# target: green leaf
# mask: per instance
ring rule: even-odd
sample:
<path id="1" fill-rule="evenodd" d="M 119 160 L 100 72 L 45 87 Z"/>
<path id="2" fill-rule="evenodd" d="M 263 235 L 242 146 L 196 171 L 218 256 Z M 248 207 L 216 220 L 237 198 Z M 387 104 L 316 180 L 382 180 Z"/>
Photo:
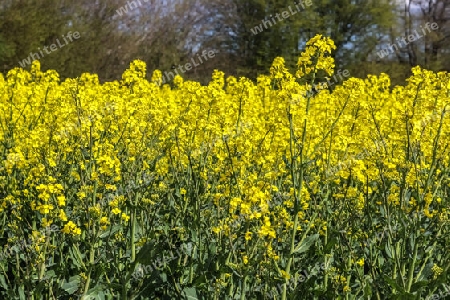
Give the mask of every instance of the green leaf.
<path id="1" fill-rule="evenodd" d="M 81 258 L 76 254 L 78 254 L 75 248 L 69 248 L 70 257 L 72 258 L 73 263 L 76 267 L 80 268 L 82 267 L 82 263 Z"/>
<path id="2" fill-rule="evenodd" d="M 74 293 L 78 290 L 78 288 L 80 281 L 80 277 L 81 276 L 78 275 L 70 277 L 68 282 L 64 282 L 61 287 L 64 290 L 70 295 Z"/>
<path id="3" fill-rule="evenodd" d="M 314 243 L 319 237 L 319 234 L 315 234 L 305 238 L 297 247 L 294 251 L 293 253 L 297 253 L 298 254 L 308 251 L 308 250 Z"/>
<path id="4" fill-rule="evenodd" d="M 154 258 L 155 254 L 154 256 L 155 249 L 156 251 L 155 244 L 152 242 L 148 242 L 141 248 L 136 256 L 136 262 L 145 265 L 151 264 L 153 262 Z"/>
<path id="5" fill-rule="evenodd" d="M 326 254 L 330 254 L 331 251 L 334 246 L 337 242 L 337 238 L 335 237 L 330 240 L 332 241 L 329 241 L 326 245 L 324 249 L 324 253 Z"/>
<path id="6" fill-rule="evenodd" d="M 384 279 L 386 283 L 388 283 L 391 287 L 400 292 L 403 293 L 405 292 L 403 288 L 396 283 L 397 282 L 386 275 L 383 275 L 383 279 Z"/>
<path id="7" fill-rule="evenodd" d="M 398 294 L 392 297 L 394 298 L 391 299 L 406 300 L 414 300 L 418 298 L 415 295 L 405 292 L 404 293 Z"/>
<path id="8" fill-rule="evenodd" d="M 372 290 L 370 284 L 366 284 L 364 288 L 364 296 L 368 298 L 370 298 L 371 295 L 372 297 Z"/>
<path id="9" fill-rule="evenodd" d="M 424 281 L 420 281 L 416 282 L 412 285 L 410 290 L 412 294 L 413 293 L 416 291 L 417 291 L 423 287 L 428 286 L 429 282 L 425 280 Z"/>
<path id="10" fill-rule="evenodd" d="M 188 300 L 198 300 L 198 298 L 197 293 L 195 288 L 191 287 L 188 287 L 183 290 Z"/>
<path id="11" fill-rule="evenodd" d="M 19 299 L 22 300 L 26 300 L 25 291 L 24 293 L 24 288 L 25 287 L 21 286 L 19 288 Z"/>
<path id="12" fill-rule="evenodd" d="M 88 299 L 97 300 L 103 300 L 105 299 L 105 295 L 109 295 L 110 293 L 105 286 L 99 284 L 92 288 L 88 290 L 88 291 L 84 296 L 86 300 Z"/>
<path id="13" fill-rule="evenodd" d="M 201 274 L 203 275 L 197 277 L 195 280 L 194 285 L 197 286 L 202 287 L 200 286 L 205 286 L 208 282 L 207 278 L 205 274 Z"/>
<path id="14" fill-rule="evenodd" d="M 110 229 L 112 230 L 107 230 L 99 236 L 102 239 L 107 237 L 115 233 L 121 229 L 122 225 L 115 225 Z"/>
<path id="15" fill-rule="evenodd" d="M 215 243 L 211 243 L 210 245 L 209 243 L 209 249 L 210 253 L 216 253 L 217 247 Z"/>
<path id="16" fill-rule="evenodd" d="M 45 274 L 45 279 L 50 279 L 57 276 L 56 275 L 56 274 L 54 270 L 48 270 Z"/>
<path id="17" fill-rule="evenodd" d="M 8 289 L 8 285 L 6 284 L 5 277 L 4 275 L 0 275 L 0 283 L 2 287 L 6 290 Z"/>
<path id="18" fill-rule="evenodd" d="M 391 260 L 393 257 L 393 255 L 391 247 L 386 243 L 385 245 L 385 249 L 386 253 Z"/>

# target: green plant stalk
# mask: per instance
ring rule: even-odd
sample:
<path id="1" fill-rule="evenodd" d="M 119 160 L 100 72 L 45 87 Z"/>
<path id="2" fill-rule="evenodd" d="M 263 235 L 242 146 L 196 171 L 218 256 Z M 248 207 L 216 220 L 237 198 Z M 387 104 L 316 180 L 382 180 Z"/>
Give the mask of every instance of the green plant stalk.
<path id="1" fill-rule="evenodd" d="M 121 295 L 120 299 L 126 300 L 128 299 L 127 290 L 127 286 L 126 282 L 122 282 L 122 288 Z"/>
<path id="2" fill-rule="evenodd" d="M 327 269 L 325 269 L 324 272 L 325 272 L 324 277 L 324 289 L 327 290 L 328 274 Z M 325 230 L 324 245 L 326 246 L 328 243 L 328 226 Z M 324 257 L 324 262 L 326 268 L 328 265 L 328 261 L 327 254 L 325 254 Z M 327 219 L 327 223 L 328 225 L 328 221 Z"/>
<path id="3" fill-rule="evenodd" d="M 193 263 L 194 258 L 193 257 L 197 247 L 197 245 L 194 245 L 194 247 L 192 249 L 190 261 L 189 274 L 189 281 L 187 282 L 192 283 L 193 279 L 194 271 L 194 267 L 193 269 L 194 261 Z"/>
<path id="4" fill-rule="evenodd" d="M 89 271 L 87 277 L 84 287 L 83 295 L 86 295 L 89 289 L 91 278 L 91 271 Z"/>
<path id="5" fill-rule="evenodd" d="M 228 286 L 228 299 L 232 299 L 234 298 L 233 295 L 233 282 L 231 279 Z"/>
<path id="6" fill-rule="evenodd" d="M 48 235 L 46 238 L 46 242 L 44 247 L 43 256 L 43 261 L 40 266 L 39 280 L 42 280 L 43 276 L 44 278 L 46 268 L 45 261 L 46 254 L 48 245 L 50 240 L 50 238 Z"/>
<path id="7" fill-rule="evenodd" d="M 243 279 L 242 288 L 241 294 L 240 296 L 240 300 L 244 300 L 246 299 L 245 297 L 247 286 L 247 275 L 244 275 Z"/>
<path id="8" fill-rule="evenodd" d="M 400 271 L 402 283 L 403 287 L 406 287 L 405 276 L 406 278 L 406 263 L 402 262 L 401 261 L 400 267 Z M 395 253 L 397 260 L 399 260 L 401 256 L 401 247 L 400 242 L 396 242 L 396 246 Z"/>
<path id="9" fill-rule="evenodd" d="M 349 274 L 346 279 L 346 287 L 349 288 L 351 279 L 351 272 L 350 274 L 352 263 L 352 257 L 351 259 L 352 254 L 350 254 L 347 261 L 347 266 L 346 270 Z M 349 293 L 347 292 L 346 291 L 345 298 L 348 300 L 349 298 Z"/>
<path id="10" fill-rule="evenodd" d="M 131 259 L 130 257 L 131 263 L 134 263 L 136 256 L 135 234 L 136 228 L 136 211 L 135 206 L 137 203 L 139 195 L 139 192 L 136 192 L 135 199 L 134 204 L 133 202 L 132 208 L 130 213 L 131 231 L 130 244 L 131 242 Z"/>
<path id="11" fill-rule="evenodd" d="M 375 256 L 373 252 L 373 247 L 371 243 L 369 243 L 370 262 L 371 264 L 371 274 L 373 278 L 377 278 L 376 277 L 374 269 L 375 265 L 374 263 L 376 260 Z M 381 299 L 378 288 L 376 285 L 376 292 L 377 300 L 379 300 Z M 396 265 L 394 263 L 394 270 L 396 267 Z M 395 270 L 394 272 L 395 275 Z"/>
<path id="12" fill-rule="evenodd" d="M 291 169 L 290 171 L 294 187 L 294 225 L 291 238 L 291 242 L 289 254 L 289 258 L 285 270 L 286 274 L 290 274 L 290 268 L 293 261 L 293 253 L 295 249 L 295 237 L 297 232 L 298 220 L 299 205 L 301 198 L 301 192 L 303 185 L 304 174 L 303 157 L 303 151 L 306 139 L 307 122 L 307 118 L 309 113 L 311 96 L 308 96 L 305 114 L 305 118 L 303 126 L 302 137 L 301 145 L 299 154 L 300 160 L 300 173 L 298 187 L 298 197 L 296 191 L 296 183 L 294 171 L 296 168 L 296 160 L 294 154 L 293 144 L 294 134 L 292 115 L 288 110 L 288 112 L 290 131 L 290 139 Z M 286 300 L 287 289 L 288 279 L 285 279 L 283 286 L 283 291 L 281 299 Z M 316 73 L 315 72 L 315 66 L 312 81 L 312 85 L 314 82 Z"/>
<path id="13" fill-rule="evenodd" d="M 428 251 L 427 255 L 424 260 L 422 265 L 415 278 L 415 281 L 418 281 L 426 265 L 432 254 L 433 253 L 437 243 L 437 241 L 435 241 L 430 251 Z"/>
<path id="14" fill-rule="evenodd" d="M 401 276 L 400 277 L 404 276 L 401 273 L 401 264 L 398 257 L 397 253 L 399 253 L 399 249 L 398 248 L 399 244 L 397 243 L 395 246 L 395 251 L 393 251 L 394 261 L 394 265 L 393 274 L 392 276 L 393 280 L 397 279 L 397 272 L 399 272 Z M 387 235 L 388 239 L 387 244 L 389 249 L 393 250 L 392 243 L 392 239 L 390 234 Z M 392 294 L 395 294 L 396 292 L 395 288 L 392 289 Z"/>
<path id="15" fill-rule="evenodd" d="M 394 281 L 395 280 L 397 279 L 397 273 L 398 269 L 397 271 L 398 266 L 397 263 L 394 263 L 393 273 L 392 277 Z M 395 293 L 395 289 L 394 288 L 393 293 Z"/>
<path id="16" fill-rule="evenodd" d="M 90 248 L 89 253 L 89 264 L 87 278 L 84 286 L 84 290 L 83 295 L 86 295 L 87 291 L 88 292 L 90 285 L 92 268 L 95 260 L 94 259 L 95 255 L 93 247 L 93 244 Z"/>
<path id="17" fill-rule="evenodd" d="M 295 201 L 294 206 L 294 222 L 292 234 L 291 239 L 291 244 L 289 254 L 289 258 L 285 270 L 286 274 L 290 274 L 290 268 L 293 260 L 292 256 L 295 248 L 295 238 L 297 230 L 298 222 L 299 199 L 297 197 L 295 188 L 294 188 L 294 197 Z M 294 136 L 293 127 L 292 116 L 289 112 L 290 132 L 290 141 L 291 163 L 291 175 L 293 182 L 294 186 L 295 187 L 295 178 L 294 170 L 296 165 L 294 156 L 293 143 L 293 134 Z M 281 299 L 286 300 L 287 288 L 288 281 L 286 278 L 283 284 L 283 290 Z M 303 168 L 301 165 L 300 170 L 300 187 L 302 183 L 303 173 Z"/>
<path id="18" fill-rule="evenodd" d="M 132 263 L 135 261 L 136 253 L 135 237 L 136 219 L 136 213 L 134 207 L 130 213 L 131 229 L 131 238 L 130 236 L 131 242 L 130 240 L 131 246 L 131 255 L 130 262 Z"/>
<path id="19" fill-rule="evenodd" d="M 16 274 L 20 274 L 20 260 L 19 253 L 17 252 L 15 253 L 16 267 Z M 26 276 L 27 280 L 29 276 Z M 15 280 L 15 278 L 12 279 Z"/>
<path id="20" fill-rule="evenodd" d="M 395 244 L 395 261 L 397 266 L 398 264 L 398 271 L 400 274 L 400 278 L 402 281 L 403 286 L 405 286 L 405 278 L 404 280 L 405 274 L 405 265 L 402 263 L 400 263 L 400 243 L 398 242 L 396 243 Z M 393 291 L 395 292 L 395 288 Z"/>
<path id="21" fill-rule="evenodd" d="M 233 285 L 232 279 L 231 281 L 230 279 L 230 284 L 228 286 L 228 296 L 231 300 L 232 299 Z M 225 265 L 228 265 L 229 262 L 232 254 L 232 252 L 230 251 L 225 261 Z M 221 273 L 220 281 L 225 281 L 225 274 Z"/>
<path id="22" fill-rule="evenodd" d="M 414 270 L 417 257 L 418 247 L 419 244 L 416 240 L 414 247 L 413 259 L 410 266 L 408 276 L 408 283 L 406 289 L 407 292 L 409 292 L 411 288 L 413 281 Z"/>

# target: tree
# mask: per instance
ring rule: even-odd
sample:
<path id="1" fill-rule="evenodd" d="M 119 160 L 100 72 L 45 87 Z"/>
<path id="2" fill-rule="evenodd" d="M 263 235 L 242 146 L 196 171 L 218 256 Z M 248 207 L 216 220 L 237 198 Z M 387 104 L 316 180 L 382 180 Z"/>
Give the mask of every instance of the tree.
<path id="1" fill-rule="evenodd" d="M 120 79 L 122 73 L 133 59 L 141 59 L 147 62 L 149 73 L 155 69 L 171 72 L 171 66 L 183 65 L 204 51 L 220 52 L 221 43 L 226 43 L 225 35 L 217 32 L 217 20 L 229 16 L 226 2 L 218 0 L 209 1 L 205 0 L 190 1 L 172 0 L 161 1 L 153 0 L 117 0 L 103 1 L 81 0 L 76 2 L 65 0 L 6 0 L 0 4 L 0 32 L 5 33 L 0 38 L 0 72 L 6 72 L 34 53 L 53 43 L 69 32 L 79 32 L 81 38 L 49 54 L 39 55 L 43 69 L 56 69 L 62 78 L 79 76 L 83 72 L 97 73 L 102 81 Z M 212 73 L 214 65 L 228 67 L 225 59 L 215 59 L 189 71 L 188 74 L 203 80 Z M 227 55 L 225 51 L 223 58 Z"/>
<path id="2" fill-rule="evenodd" d="M 65 22 L 58 9 L 58 0 L 18 0 L 4 3 L 0 10 L 0 30 L 4 42 L 2 48 L 5 55 L 1 59 L 2 71 L 19 66 L 18 62 L 28 57 L 31 52 L 38 52 L 41 47 L 50 44 L 64 33 Z M 42 61 L 48 61 L 45 57 Z"/>
<path id="3" fill-rule="evenodd" d="M 438 28 L 424 37 L 423 62 L 424 66 L 434 70 L 445 69 L 450 71 L 450 52 L 447 50 L 450 45 L 450 31 L 449 27 L 450 23 L 450 0 L 429 0 L 427 1 L 417 1 L 420 6 L 422 15 L 422 16 L 418 19 L 424 23 L 428 22 L 437 24 Z"/>
<path id="4" fill-rule="evenodd" d="M 411 68 L 417 65 L 435 71 L 445 70 L 450 71 L 450 52 L 448 51 L 450 31 L 449 29 L 450 5 L 450 0 L 402 0 L 398 1 L 393 1 L 396 6 L 395 12 L 396 22 L 392 25 L 388 35 L 383 40 L 378 47 L 379 52 L 384 51 L 389 54 L 382 58 L 375 58 L 380 64 L 377 68 L 382 69 L 386 72 L 391 75 L 392 83 L 396 85 L 405 83 L 404 79 L 408 78 L 411 74 Z"/>
<path id="5" fill-rule="evenodd" d="M 240 55 L 248 72 L 253 74 L 266 70 L 276 56 L 283 56 L 287 61 L 287 65 L 291 68 L 295 66 L 297 57 L 308 40 L 317 34 L 329 36 L 334 40 L 337 47 L 335 54 L 337 68 L 349 68 L 353 76 L 359 75 L 360 65 L 366 63 L 367 58 L 387 31 L 393 21 L 392 8 L 393 4 L 388 1 L 356 0 L 328 0 L 302 1 L 297 4 L 284 0 L 232 0 L 236 7 L 236 13 L 239 18 L 236 41 L 239 46 Z M 267 21 L 273 21 L 275 16 L 284 12 L 288 12 L 289 16 L 280 21 L 268 23 Z M 262 30 L 255 34 L 255 27 L 263 24 Z"/>

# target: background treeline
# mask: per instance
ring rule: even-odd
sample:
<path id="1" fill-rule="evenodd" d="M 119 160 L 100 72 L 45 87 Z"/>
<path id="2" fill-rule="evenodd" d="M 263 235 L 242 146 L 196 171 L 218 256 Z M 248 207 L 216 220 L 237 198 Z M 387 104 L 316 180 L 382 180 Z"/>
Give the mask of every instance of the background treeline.
<path id="1" fill-rule="evenodd" d="M 41 58 L 42 69 L 56 69 L 62 78 L 79 76 L 83 72 L 97 73 L 102 81 L 119 79 L 131 60 L 138 58 L 147 62 L 149 72 L 159 68 L 164 72 L 189 62 L 204 51 L 215 50 L 216 56 L 184 74 L 185 78 L 206 82 L 215 68 L 225 71 L 227 75 L 246 76 L 255 79 L 258 74 L 266 72 L 276 56 L 283 56 L 288 66 L 293 68 L 307 40 L 319 33 L 329 36 L 335 41 L 337 48 L 335 52 L 336 68 L 349 69 L 351 76 L 358 77 L 385 72 L 391 76 L 394 84 L 402 84 L 409 75 L 411 67 L 417 65 L 436 71 L 443 70 L 450 71 L 450 0 L 311 0 L 312 5 L 302 7 L 300 1 L 282 0 L 107 0 L 0 0 L 0 72 L 5 73 L 16 66 L 39 48 L 50 45 L 70 31 L 79 31 L 81 38 Z M 377 55 L 378 51 L 398 42 L 397 38 L 417 32 L 427 22 L 437 22 L 439 29 L 383 58 Z M 251 30 L 278 13 L 296 9 L 296 5 L 301 8 L 300 12 L 274 24 L 255 36 Z"/>

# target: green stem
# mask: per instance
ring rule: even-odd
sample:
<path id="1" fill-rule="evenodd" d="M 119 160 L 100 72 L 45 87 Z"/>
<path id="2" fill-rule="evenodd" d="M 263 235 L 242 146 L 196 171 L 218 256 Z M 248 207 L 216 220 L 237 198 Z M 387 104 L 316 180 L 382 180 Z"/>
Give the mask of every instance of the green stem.
<path id="1" fill-rule="evenodd" d="M 136 255 L 135 235 L 136 227 L 136 211 L 135 206 L 138 200 L 139 194 L 137 191 L 135 198 L 132 209 L 130 213 L 131 229 L 131 235 L 130 240 L 131 238 L 130 244 L 131 242 L 131 263 L 134 263 Z"/>
<path id="2" fill-rule="evenodd" d="M 244 300 L 247 298 L 245 298 L 247 286 L 246 279 L 247 281 L 247 275 L 244 275 L 242 286 L 241 294 L 240 296 L 240 300 Z"/>
<path id="3" fill-rule="evenodd" d="M 294 148 L 295 140 L 294 142 L 295 136 L 293 122 L 293 117 L 289 110 L 288 113 L 289 122 L 290 130 L 290 148 L 291 162 L 290 171 L 294 188 L 294 222 L 292 234 L 291 238 L 291 242 L 289 254 L 289 258 L 285 270 L 286 274 L 290 274 L 290 269 L 293 262 L 293 256 L 295 248 L 295 238 L 297 233 L 298 221 L 298 213 L 300 209 L 301 191 L 302 191 L 304 175 L 303 156 L 303 150 L 305 146 L 307 126 L 307 118 L 309 113 L 311 96 L 308 96 L 305 114 L 305 118 L 303 126 L 302 137 L 299 154 L 300 161 L 300 165 L 299 169 L 300 173 L 298 185 L 298 189 L 296 192 L 296 178 L 294 172 L 297 166 Z M 281 299 L 286 300 L 287 295 L 287 291 L 288 279 L 286 279 L 283 285 L 283 290 Z M 315 73 L 313 73 L 312 84 L 314 83 L 315 77 Z"/>
<path id="4" fill-rule="evenodd" d="M 416 260 L 417 258 L 418 247 L 419 243 L 416 241 L 414 247 L 413 259 L 410 266 L 408 273 L 408 284 L 406 288 L 406 292 L 409 292 L 411 288 L 412 285 L 414 272 Z"/>

